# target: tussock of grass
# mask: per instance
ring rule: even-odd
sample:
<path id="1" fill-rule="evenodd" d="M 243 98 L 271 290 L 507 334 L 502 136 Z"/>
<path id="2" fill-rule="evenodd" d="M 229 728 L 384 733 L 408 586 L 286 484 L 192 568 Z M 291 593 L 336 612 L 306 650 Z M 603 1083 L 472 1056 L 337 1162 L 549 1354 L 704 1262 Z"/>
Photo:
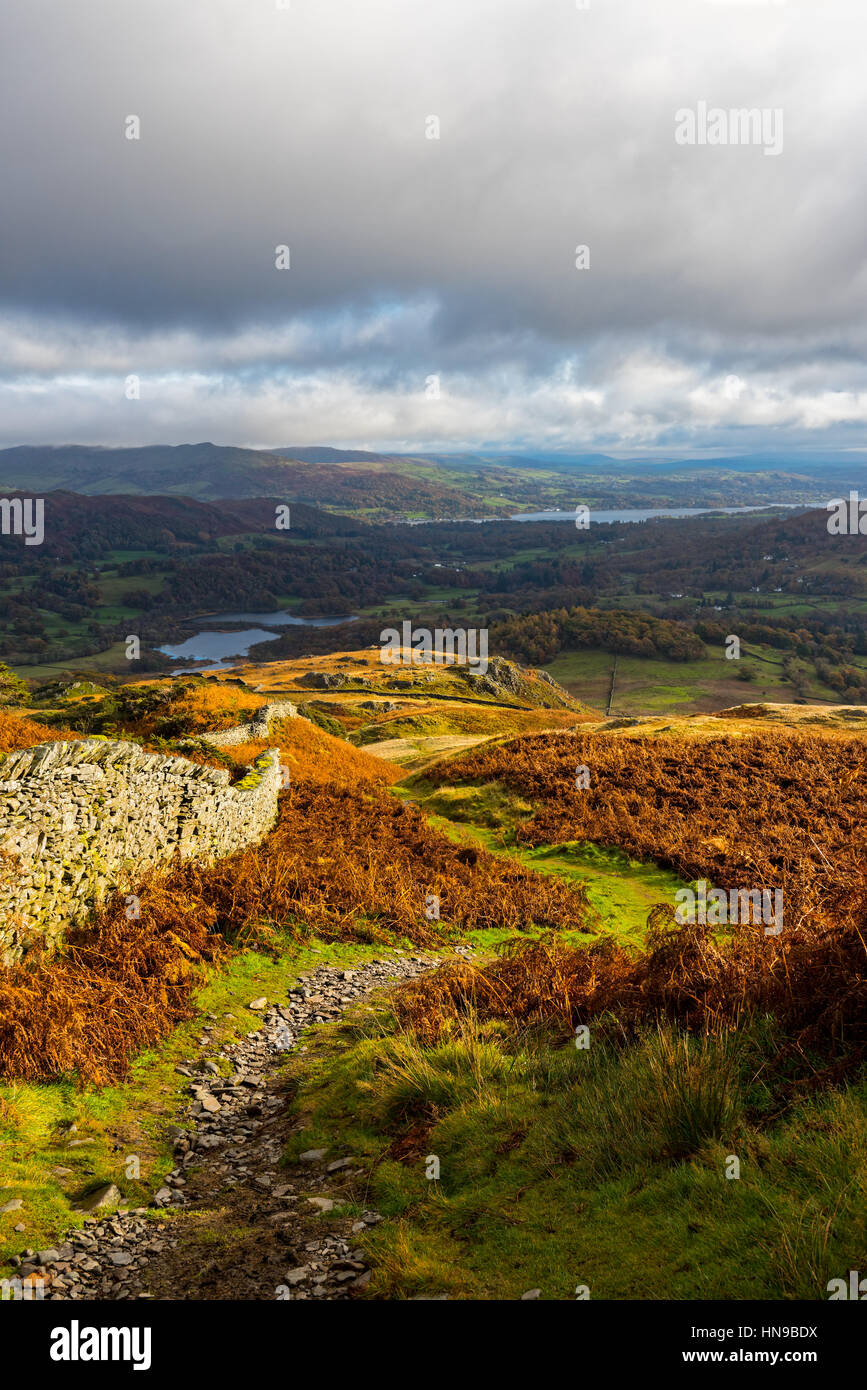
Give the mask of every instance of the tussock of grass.
<path id="1" fill-rule="evenodd" d="M 743 1044 L 732 1034 L 691 1037 L 664 1025 L 650 1031 L 626 1049 L 604 1042 L 592 1044 L 585 1059 L 571 1062 L 571 1085 L 563 1076 L 554 1091 L 563 1156 L 583 1162 L 594 1177 L 607 1177 L 663 1159 L 682 1159 L 699 1153 L 710 1140 L 734 1140 L 740 1119 L 739 1068 Z"/>
<path id="2" fill-rule="evenodd" d="M 441 1114 L 471 1099 L 481 1101 L 490 1094 L 490 1083 L 503 1080 L 513 1064 L 494 1043 L 469 1033 L 463 1037 L 424 1051 L 404 1036 L 385 1045 L 378 1055 L 374 1079 L 362 1084 L 364 1114 L 386 1125 L 413 1117 L 423 1119 Z"/>

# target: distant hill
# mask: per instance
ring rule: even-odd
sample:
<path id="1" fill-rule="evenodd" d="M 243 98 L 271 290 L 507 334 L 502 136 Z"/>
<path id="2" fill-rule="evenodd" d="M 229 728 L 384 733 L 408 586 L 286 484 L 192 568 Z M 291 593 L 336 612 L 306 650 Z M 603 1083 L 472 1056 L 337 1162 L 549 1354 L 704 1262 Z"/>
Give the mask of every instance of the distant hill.
<path id="1" fill-rule="evenodd" d="M 268 453 L 279 458 L 314 463 L 363 462 L 387 464 L 398 461 L 405 456 L 363 450 L 341 449 L 329 446 L 288 446 L 269 449 Z"/>
<path id="2" fill-rule="evenodd" d="M 24 445 L 0 450 L 0 490 L 71 491 L 84 495 L 182 496 L 202 500 L 268 497 L 363 517 L 371 521 L 488 518 L 550 508 L 571 509 L 579 502 L 600 508 L 761 505 L 785 502 L 813 502 L 858 485 L 859 455 L 832 460 L 806 455 L 752 455 L 729 459 L 676 461 L 617 460 L 601 453 L 551 456 L 484 451 L 452 454 L 397 454 L 319 446 L 282 446 L 269 450 L 203 443 L 119 448 L 71 444 L 60 446 Z"/>
<path id="3" fill-rule="evenodd" d="M 67 491 L 45 492 L 45 537 L 40 554 L 70 561 L 108 549 L 147 549 L 155 545 L 197 545 L 230 536 L 274 534 L 276 508 L 283 498 L 260 498 L 205 502 L 186 497 L 113 495 L 89 496 Z M 290 504 L 291 533 L 295 539 L 362 535 L 369 530 L 364 523 L 332 515 L 301 503 Z M 0 560 L 20 556 L 21 544 L 17 537 L 0 536 Z"/>
<path id="4" fill-rule="evenodd" d="M 135 448 L 104 448 L 97 446 L 21 446 L 0 451 L 0 486 L 13 489 L 70 490 L 85 494 L 118 493 L 176 495 L 200 498 L 269 496 L 281 495 L 286 474 L 284 462 L 265 453 L 207 442 L 172 446 L 147 446 Z"/>
<path id="5" fill-rule="evenodd" d="M 395 468 L 372 471 L 359 465 L 342 467 L 317 459 L 292 459 L 281 454 L 207 443 L 119 448 L 74 445 L 56 446 L 20 446 L 0 451 L 0 489 L 26 491 L 72 491 L 85 495 L 119 494 L 181 496 L 204 500 L 265 497 L 332 509 L 370 514 L 373 520 L 402 515 L 454 517 L 489 513 L 490 507 L 474 505 L 464 491 Z M 311 453 L 340 457 L 339 451 L 315 450 Z"/>

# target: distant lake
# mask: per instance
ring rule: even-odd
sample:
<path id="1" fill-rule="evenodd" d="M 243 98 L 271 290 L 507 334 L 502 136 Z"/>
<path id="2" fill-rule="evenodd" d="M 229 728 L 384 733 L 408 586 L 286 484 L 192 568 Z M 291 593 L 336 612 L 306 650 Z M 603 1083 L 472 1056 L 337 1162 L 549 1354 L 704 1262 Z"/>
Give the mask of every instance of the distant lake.
<path id="1" fill-rule="evenodd" d="M 772 509 L 827 509 L 827 500 L 796 503 L 772 503 L 729 506 L 603 510 L 590 510 L 590 520 L 592 524 L 608 524 L 618 522 L 640 522 L 657 518 L 677 519 L 708 515 L 712 513 L 743 514 Z M 425 519 L 390 522 L 391 525 L 421 526 L 441 524 L 471 523 L 477 525 L 493 525 L 508 522 L 575 522 L 575 508 L 513 514 L 509 516 Z"/>
<path id="2" fill-rule="evenodd" d="M 279 634 L 262 626 L 232 631 L 222 631 L 207 627 L 181 643 L 164 645 L 156 649 L 169 657 L 184 659 L 203 664 L 176 669 L 177 674 L 191 673 L 201 669 L 216 670 L 232 665 L 248 655 L 250 648 L 257 643 L 275 640 Z M 334 626 L 354 620 L 354 616 L 306 619 L 296 617 L 282 610 L 271 612 L 239 612 L 218 614 L 198 619 L 202 624 L 245 623 L 267 624 L 271 627 L 300 626 L 317 628 Z"/>
<path id="3" fill-rule="evenodd" d="M 770 507 L 799 509 L 826 508 L 827 503 L 823 501 L 811 503 L 773 503 L 756 505 L 707 507 L 699 508 L 661 508 L 610 510 L 590 510 L 590 523 L 640 522 L 659 517 L 673 519 L 720 513 L 735 514 L 766 510 Z M 508 520 L 528 522 L 575 521 L 574 510 L 557 510 L 518 514 L 511 516 Z"/>

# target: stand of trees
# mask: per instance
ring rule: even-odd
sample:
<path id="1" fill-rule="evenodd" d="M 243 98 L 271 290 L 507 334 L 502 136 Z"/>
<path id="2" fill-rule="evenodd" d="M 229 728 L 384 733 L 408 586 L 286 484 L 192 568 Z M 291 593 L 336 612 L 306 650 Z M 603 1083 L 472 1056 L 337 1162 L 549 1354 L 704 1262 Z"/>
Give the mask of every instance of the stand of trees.
<path id="1" fill-rule="evenodd" d="M 553 660 L 561 651 L 588 648 L 601 648 L 609 652 L 687 662 L 700 659 L 705 653 L 701 640 L 685 626 L 637 612 L 611 611 L 573 607 L 515 617 L 495 626 L 490 635 L 491 644 L 497 652 L 532 665 L 543 665 Z"/>

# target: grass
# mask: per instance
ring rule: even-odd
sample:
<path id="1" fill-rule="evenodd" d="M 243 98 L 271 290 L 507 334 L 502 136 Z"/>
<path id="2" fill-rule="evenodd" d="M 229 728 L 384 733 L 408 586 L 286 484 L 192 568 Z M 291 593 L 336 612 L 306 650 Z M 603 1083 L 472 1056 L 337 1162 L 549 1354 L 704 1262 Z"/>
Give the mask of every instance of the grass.
<path id="1" fill-rule="evenodd" d="M 462 844 L 479 844 L 492 852 L 507 853 L 525 867 L 546 873 L 552 873 L 585 886 L 597 930 L 614 933 L 625 944 L 642 944 L 649 912 L 660 902 L 674 903 L 677 891 L 687 885 L 678 875 L 653 863 L 641 862 L 616 849 L 585 842 L 576 842 L 530 849 L 514 845 L 514 826 L 532 816 L 533 806 L 500 783 L 434 787 L 422 778 L 413 778 L 394 791 L 420 800 L 432 826 Z"/>
<path id="2" fill-rule="evenodd" d="M 396 794 L 419 800 L 422 804 L 426 814 L 435 818 L 441 823 L 455 822 L 463 826 L 479 829 L 497 830 L 510 828 L 533 814 L 533 806 L 500 782 L 489 782 L 482 785 L 434 785 L 422 776 L 407 778 L 403 785 L 395 788 Z"/>
<path id="3" fill-rule="evenodd" d="M 462 1037 L 426 1049 L 384 1017 L 373 1027 L 324 1032 L 317 1051 L 292 1063 L 299 1090 L 293 1105 L 304 1124 L 287 1156 L 316 1145 L 351 1154 L 369 1169 L 363 1199 L 387 1218 L 361 1239 L 375 1270 L 370 1297 L 401 1298 L 442 1294 L 465 1299 L 514 1299 L 534 1287 L 547 1299 L 574 1299 L 580 1286 L 602 1299 L 823 1299 L 827 1280 L 858 1266 L 867 1233 L 867 1091 L 863 1085 L 796 1102 L 774 1120 L 775 1099 L 761 1078 L 767 1025 L 757 1021 L 741 1035 L 686 1040 L 670 1028 L 650 1029 L 631 1047 L 595 1036 L 583 1051 L 537 1032 L 518 1036 L 470 1022 Z M 740 1162 L 740 1177 L 727 1177 L 733 1156 Z"/>
<path id="4" fill-rule="evenodd" d="M 422 771 L 449 756 L 465 751 L 485 741 L 483 736 L 443 735 L 426 738 L 384 740 L 372 745 L 365 745 L 373 754 L 389 764 L 400 767 L 406 772 Z"/>
<path id="5" fill-rule="evenodd" d="M 676 874 L 653 863 L 641 863 L 618 850 L 587 843 L 578 842 L 554 847 L 543 847 L 520 854 L 521 861 L 527 866 L 545 872 L 553 872 L 585 884 L 591 908 L 595 911 L 600 928 L 615 933 L 625 944 L 642 942 L 649 913 L 657 903 L 675 901 L 676 892 L 687 884 Z"/>
<path id="6" fill-rule="evenodd" d="M 592 913 L 591 922 L 595 929 L 614 933 L 623 943 L 640 945 L 643 940 L 648 916 L 654 906 L 662 902 L 674 902 L 676 891 L 688 885 L 675 874 L 652 863 L 642 863 L 617 850 L 582 842 L 554 846 L 545 846 L 530 850 L 510 848 L 508 854 L 524 866 L 541 872 L 554 874 L 585 886 Z M 502 837 L 489 831 L 463 825 L 459 828 L 438 817 L 430 817 L 433 826 L 463 843 L 477 843 L 494 852 L 505 852 Z"/>
<path id="7" fill-rule="evenodd" d="M 539 709 L 519 709 L 487 708 L 478 705 L 454 703 L 426 705 L 420 702 L 404 711 L 375 713 L 357 708 L 357 712 L 364 715 L 366 721 L 350 735 L 350 740 L 361 746 L 369 746 L 381 741 L 394 739 L 423 740 L 452 735 L 477 735 L 487 737 L 500 737 L 573 726 L 580 718 L 574 711 Z"/>
<path id="8" fill-rule="evenodd" d="M 753 665 L 755 679 L 749 683 L 738 678 L 738 663 L 726 660 L 722 652 L 697 661 L 677 662 L 619 655 L 612 715 L 716 710 L 749 699 L 787 702 L 793 698 L 793 688 L 780 679 L 780 655 L 769 648 L 755 648 L 763 654 L 773 658 L 773 664 L 750 662 L 747 654 L 744 663 Z M 614 656 L 598 649 L 563 654 L 543 668 L 575 698 L 592 706 L 606 708 Z"/>
<path id="9" fill-rule="evenodd" d="M 26 664 L 13 663 L 11 669 L 26 679 L 36 681 L 48 681 L 72 671 L 94 674 L 103 672 L 110 673 L 129 670 L 132 664 L 126 657 L 126 642 L 116 641 L 101 652 L 89 655 L 75 655 L 62 662 Z M 66 624 L 70 631 L 74 631 L 74 624 Z"/>

